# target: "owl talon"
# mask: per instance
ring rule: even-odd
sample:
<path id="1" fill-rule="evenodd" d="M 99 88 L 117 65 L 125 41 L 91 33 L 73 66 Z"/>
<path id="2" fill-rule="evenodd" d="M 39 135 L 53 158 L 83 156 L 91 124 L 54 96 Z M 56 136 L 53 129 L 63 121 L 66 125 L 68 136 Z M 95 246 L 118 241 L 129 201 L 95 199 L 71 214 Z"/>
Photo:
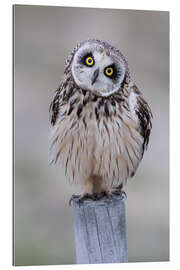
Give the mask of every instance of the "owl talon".
<path id="1" fill-rule="evenodd" d="M 90 194 L 86 193 L 80 196 L 78 201 L 79 205 L 80 207 L 80 205 L 84 200 L 88 199 L 92 199 L 93 201 L 97 200 L 96 195 L 94 194 Z"/>
<path id="2" fill-rule="evenodd" d="M 113 193 L 111 194 L 118 195 L 124 195 L 126 199 L 127 197 L 127 196 L 126 192 L 121 189 L 116 189 L 110 193 Z"/>
<path id="3" fill-rule="evenodd" d="M 76 198 L 80 198 L 80 195 L 73 194 L 69 200 L 69 206 L 71 206 L 72 200 Z"/>
<path id="4" fill-rule="evenodd" d="M 109 200 L 112 201 L 112 193 L 110 192 L 106 192 L 106 195 Z"/>
<path id="5" fill-rule="evenodd" d="M 90 194 L 86 193 L 82 195 L 75 195 L 73 194 L 70 199 L 69 202 L 70 207 L 73 199 L 78 199 L 78 201 L 79 207 L 83 201 L 87 199 L 92 199 L 93 201 L 100 200 L 102 197 L 107 196 L 105 192 L 101 192 L 103 193 L 96 193 Z"/>
<path id="6" fill-rule="evenodd" d="M 104 198 L 104 194 L 102 192 L 100 193 L 95 193 L 93 194 L 96 200 L 100 200 L 103 196 Z"/>
<path id="7" fill-rule="evenodd" d="M 77 195 L 73 194 L 70 199 L 69 202 L 70 207 L 73 199 L 78 199 L 79 207 L 83 201 L 87 199 L 92 199 L 94 201 L 99 200 L 104 197 L 106 197 L 110 200 L 112 201 L 112 196 L 115 195 L 123 195 L 127 198 L 126 192 L 124 191 L 120 188 L 118 188 L 114 189 L 114 190 L 110 192 L 111 191 L 105 191 L 100 193 L 96 193 L 90 194 L 86 193 L 82 195 Z"/>
<path id="8" fill-rule="evenodd" d="M 106 197 L 110 200 L 112 201 L 112 196 L 111 192 L 107 191 L 105 191 L 100 193 L 99 194 L 99 199 L 103 198 L 101 197 Z"/>

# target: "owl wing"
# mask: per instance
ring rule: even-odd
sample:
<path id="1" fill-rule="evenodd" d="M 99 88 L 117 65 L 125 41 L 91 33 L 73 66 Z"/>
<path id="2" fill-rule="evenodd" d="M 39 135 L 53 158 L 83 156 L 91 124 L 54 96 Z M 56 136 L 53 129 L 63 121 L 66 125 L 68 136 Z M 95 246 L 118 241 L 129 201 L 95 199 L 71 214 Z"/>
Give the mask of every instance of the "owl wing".
<path id="1" fill-rule="evenodd" d="M 132 94 L 131 99 L 134 99 L 134 106 L 133 110 L 137 118 L 138 124 L 138 129 L 140 133 L 144 140 L 143 143 L 143 153 L 144 155 L 144 151 L 147 149 L 149 141 L 149 137 L 151 132 L 152 126 L 152 120 L 153 116 L 150 108 L 148 104 L 144 99 L 142 96 L 141 92 L 139 90 L 136 86 L 133 86 L 132 89 L 131 96 Z M 132 101 L 131 102 L 132 104 Z"/>
<path id="2" fill-rule="evenodd" d="M 61 88 L 62 90 L 61 84 L 57 90 L 56 90 L 52 101 L 49 108 L 49 116 L 51 125 L 54 126 L 57 120 L 59 114 L 60 104 L 60 98 Z"/>

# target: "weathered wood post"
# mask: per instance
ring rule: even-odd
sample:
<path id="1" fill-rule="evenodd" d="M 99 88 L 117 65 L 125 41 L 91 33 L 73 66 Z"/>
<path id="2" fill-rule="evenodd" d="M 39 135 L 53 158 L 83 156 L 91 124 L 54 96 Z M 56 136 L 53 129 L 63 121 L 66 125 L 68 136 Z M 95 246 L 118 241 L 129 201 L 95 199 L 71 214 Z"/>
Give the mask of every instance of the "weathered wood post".
<path id="1" fill-rule="evenodd" d="M 76 263 L 79 264 L 106 263 L 114 263 L 127 262 L 126 226 L 125 211 L 125 195 L 124 194 L 120 195 L 113 195 L 111 200 L 105 197 L 97 201 L 93 201 L 90 199 L 85 200 L 79 205 L 77 198 L 73 198 L 74 221 L 75 245 L 76 249 Z"/>

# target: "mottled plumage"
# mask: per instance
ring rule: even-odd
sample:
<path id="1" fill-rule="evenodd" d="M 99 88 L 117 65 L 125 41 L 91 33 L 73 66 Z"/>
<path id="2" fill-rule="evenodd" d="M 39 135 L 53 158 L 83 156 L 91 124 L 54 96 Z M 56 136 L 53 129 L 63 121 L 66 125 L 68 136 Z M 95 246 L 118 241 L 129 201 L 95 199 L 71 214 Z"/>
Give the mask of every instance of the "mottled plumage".
<path id="1" fill-rule="evenodd" d="M 150 108 L 135 84 L 131 80 L 127 63 L 120 51 L 109 44 L 98 40 L 89 40 L 84 42 L 79 43 L 68 57 L 65 64 L 64 78 L 60 86 L 56 91 L 52 102 L 50 106 L 50 119 L 52 127 L 51 132 L 51 144 L 50 148 L 51 158 L 51 163 L 60 163 L 64 168 L 69 179 L 81 184 L 84 194 L 90 194 L 110 191 L 112 186 L 122 186 L 128 178 L 134 175 L 139 164 L 148 145 L 151 128 L 151 120 L 152 116 Z M 113 71 L 113 76 L 106 75 Z M 87 60 L 92 66 L 88 66 Z M 108 71 L 105 68 L 110 67 Z"/>

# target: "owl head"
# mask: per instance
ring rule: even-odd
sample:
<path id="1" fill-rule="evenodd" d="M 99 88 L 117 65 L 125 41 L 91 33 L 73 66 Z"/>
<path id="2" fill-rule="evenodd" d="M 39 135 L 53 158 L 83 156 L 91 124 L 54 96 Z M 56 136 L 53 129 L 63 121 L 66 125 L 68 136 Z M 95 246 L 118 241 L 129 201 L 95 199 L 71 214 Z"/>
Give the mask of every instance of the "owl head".
<path id="1" fill-rule="evenodd" d="M 84 90 L 88 90 L 96 95 L 105 97 L 110 95 L 116 92 L 120 89 L 123 82 L 128 73 L 128 66 L 126 61 L 124 57 L 119 50 L 114 47 L 106 42 L 98 40 L 88 40 L 78 44 L 71 55 L 71 59 L 69 67 L 70 71 L 75 82 L 78 87 Z"/>

